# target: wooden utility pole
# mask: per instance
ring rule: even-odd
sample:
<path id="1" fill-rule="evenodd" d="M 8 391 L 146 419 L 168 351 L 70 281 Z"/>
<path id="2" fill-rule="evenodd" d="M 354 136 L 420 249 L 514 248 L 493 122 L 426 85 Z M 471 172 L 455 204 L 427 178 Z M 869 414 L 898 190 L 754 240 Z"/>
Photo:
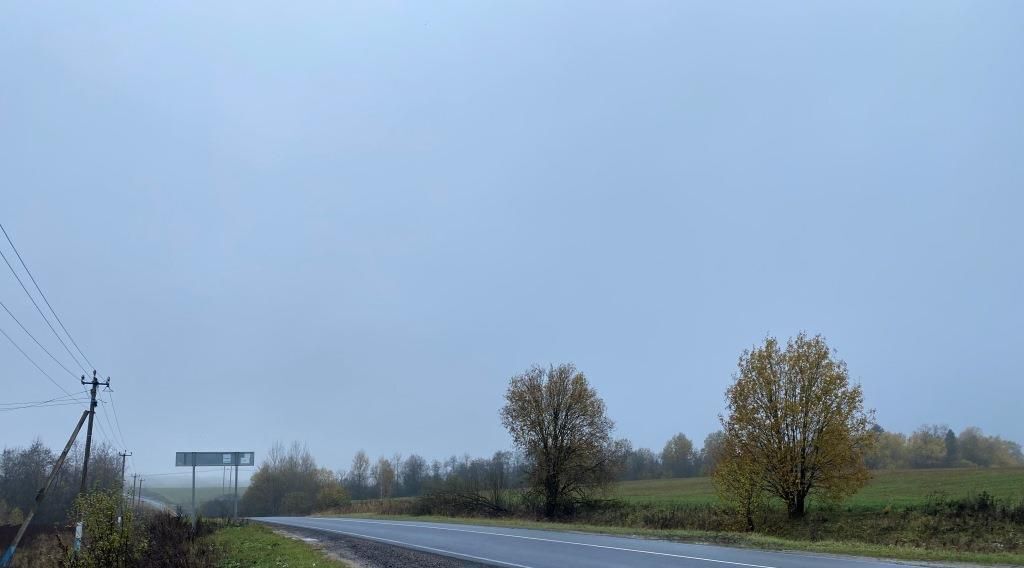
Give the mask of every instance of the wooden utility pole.
<path id="1" fill-rule="evenodd" d="M 118 454 L 122 458 L 121 479 L 121 500 L 119 520 L 123 517 L 125 508 L 124 505 L 126 496 L 125 495 L 125 471 L 126 457 L 132 456 L 133 454 L 129 452 L 122 452 Z M 134 489 L 134 482 L 133 487 Z"/>
<path id="2" fill-rule="evenodd" d="M 140 507 L 141 506 L 142 494 L 142 490 L 143 478 L 139 477 L 138 488 L 138 498 L 137 503 Z"/>
<path id="3" fill-rule="evenodd" d="M 80 489 L 80 493 L 84 493 L 87 487 L 87 479 L 88 467 L 91 451 L 91 445 L 95 412 L 97 404 L 97 398 L 96 398 L 98 387 L 102 385 L 109 387 L 110 382 L 109 377 L 106 381 L 101 383 L 98 379 L 96 371 L 94 369 L 92 380 L 86 382 L 84 374 L 81 378 L 81 384 L 86 385 L 91 385 L 90 394 L 91 399 L 90 402 L 84 459 Z"/>
<path id="4" fill-rule="evenodd" d="M 122 452 L 118 454 L 122 459 L 121 479 L 122 490 L 124 486 L 125 474 L 125 463 L 126 457 L 132 456 L 133 454 L 129 452 Z"/>

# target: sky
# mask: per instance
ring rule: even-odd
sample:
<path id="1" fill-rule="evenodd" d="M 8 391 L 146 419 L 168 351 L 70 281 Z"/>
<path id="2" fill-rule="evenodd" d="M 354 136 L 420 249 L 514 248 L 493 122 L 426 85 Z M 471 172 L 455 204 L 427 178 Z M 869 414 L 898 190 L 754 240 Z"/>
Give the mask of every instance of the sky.
<path id="1" fill-rule="evenodd" d="M 115 390 L 102 396 L 97 438 L 133 452 L 128 472 L 173 474 L 175 451 L 255 450 L 258 462 L 274 442 L 303 441 L 325 467 L 345 469 L 354 454 L 488 455 L 512 445 L 497 416 L 509 378 L 533 365 L 574 361 L 604 398 L 618 436 L 657 450 L 677 431 L 699 441 L 716 428 L 740 353 L 770 335 L 824 334 L 886 429 L 908 432 L 925 423 L 971 426 L 1023 442 L 1021 349 L 1024 281 L 1024 2 L 603 2 L 3 3 L 0 19 L 0 220 L 78 345 Z M 65 389 L 81 374 L 9 272 L 0 264 L 0 299 L 71 372 L 59 368 L 2 312 L 2 328 Z M 79 410 L 57 406 L 0 412 L 0 445 L 63 444 Z M 0 403 L 49 399 L 63 394 L 9 344 L 0 338 Z"/>

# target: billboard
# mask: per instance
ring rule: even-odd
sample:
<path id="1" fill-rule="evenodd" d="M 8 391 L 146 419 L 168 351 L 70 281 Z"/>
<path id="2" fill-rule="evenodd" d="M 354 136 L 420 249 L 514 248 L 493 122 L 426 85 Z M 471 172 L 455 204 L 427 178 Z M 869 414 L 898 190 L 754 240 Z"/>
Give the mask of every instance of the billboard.
<path id="1" fill-rule="evenodd" d="M 176 452 L 176 467 L 227 466 L 254 466 L 254 452 Z"/>

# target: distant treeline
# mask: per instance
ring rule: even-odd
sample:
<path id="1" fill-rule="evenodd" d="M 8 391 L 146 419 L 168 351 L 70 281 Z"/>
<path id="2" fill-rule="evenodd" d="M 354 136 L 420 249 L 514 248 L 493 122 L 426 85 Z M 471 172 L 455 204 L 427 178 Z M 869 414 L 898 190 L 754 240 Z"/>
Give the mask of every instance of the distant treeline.
<path id="1" fill-rule="evenodd" d="M 1024 457 L 1020 444 L 995 436 L 985 435 L 978 427 L 968 427 L 958 434 L 944 425 L 924 425 L 908 436 L 901 433 L 888 432 L 876 424 L 877 445 L 866 455 L 866 465 L 871 469 L 904 469 L 1024 466 Z M 695 451 L 691 441 L 681 433 L 670 439 L 660 454 L 646 448 L 632 449 L 627 441 L 619 441 L 625 448 L 621 480 L 632 480 L 685 477 L 709 475 L 714 469 L 725 435 L 720 430 L 707 436 L 701 449 Z"/>
<path id="2" fill-rule="evenodd" d="M 34 502 L 36 494 L 47 478 L 59 454 L 37 440 L 26 448 L 5 448 L 0 456 L 0 525 L 19 524 Z M 83 453 L 80 446 L 75 445 L 37 512 L 34 523 L 55 523 L 65 521 L 80 488 L 81 480 Z M 89 467 L 88 489 L 119 490 L 121 486 L 121 459 L 116 450 L 105 444 L 95 444 L 92 449 Z"/>
<path id="3" fill-rule="evenodd" d="M 876 426 L 877 442 L 875 449 L 866 458 L 868 467 L 872 469 L 883 469 L 973 467 L 1000 467 L 1024 465 L 1024 457 L 1020 444 L 994 436 L 985 435 L 978 427 L 968 427 L 958 434 L 944 425 L 924 425 L 908 436 L 894 432 L 887 432 Z"/>
<path id="4" fill-rule="evenodd" d="M 382 500 L 394 497 L 413 497 L 425 495 L 487 495 L 491 503 L 499 505 L 509 489 L 525 488 L 528 465 L 522 455 L 501 450 L 488 457 L 452 456 L 444 460 L 427 460 L 419 455 L 380 457 L 373 461 L 362 449 L 355 454 L 348 471 L 336 472 L 320 467 L 305 447 L 294 443 L 289 449 L 277 444 L 255 475 L 241 502 L 242 514 L 250 515 L 305 514 L 315 511 L 340 507 L 352 500 Z M 878 443 L 865 459 L 871 469 L 955 467 L 992 467 L 1024 465 L 1020 444 L 984 434 L 977 427 L 968 427 L 958 435 L 945 426 L 925 425 L 908 436 L 875 427 Z M 630 441 L 622 439 L 615 442 L 620 481 L 705 476 L 713 471 L 725 436 L 720 430 L 707 436 L 699 450 L 685 434 L 677 434 L 668 440 L 660 452 L 645 448 L 634 448 Z"/>
<path id="5" fill-rule="evenodd" d="M 452 456 L 444 460 L 429 461 L 418 455 L 381 457 L 373 461 L 362 451 L 358 451 L 349 470 L 341 475 L 341 480 L 352 499 L 417 496 L 431 490 L 448 486 L 501 487 L 514 488 L 523 486 L 526 464 L 522 457 L 513 452 L 498 452 L 490 457 Z M 951 467 L 987 467 L 1024 466 L 1024 455 L 1019 444 L 996 436 L 985 435 L 978 427 L 967 427 L 958 435 L 945 426 L 925 425 L 910 435 L 885 431 L 880 425 L 875 427 L 879 442 L 866 459 L 870 469 L 901 469 Z M 634 448 L 630 440 L 622 439 L 616 442 L 619 458 L 619 479 L 623 481 L 706 476 L 713 471 L 724 440 L 724 432 L 716 431 L 706 437 L 701 448 L 697 449 L 689 437 L 681 433 L 670 438 L 660 452 L 645 448 Z"/>

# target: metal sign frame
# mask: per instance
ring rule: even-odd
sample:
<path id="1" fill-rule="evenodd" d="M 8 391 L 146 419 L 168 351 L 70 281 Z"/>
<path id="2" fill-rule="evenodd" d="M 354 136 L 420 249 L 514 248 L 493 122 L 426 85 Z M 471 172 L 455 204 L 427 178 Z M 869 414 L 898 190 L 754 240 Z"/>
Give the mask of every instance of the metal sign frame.
<path id="1" fill-rule="evenodd" d="M 254 452 L 176 452 L 175 467 L 181 467 L 228 466 L 250 466 L 254 465 Z"/>
<path id="2" fill-rule="evenodd" d="M 255 466 L 255 457 L 254 452 L 176 452 L 175 463 L 176 467 L 192 467 L 192 520 L 194 529 L 197 520 L 196 499 L 196 467 L 212 467 L 233 466 L 235 469 L 233 517 L 238 518 L 238 469 L 242 466 Z"/>

